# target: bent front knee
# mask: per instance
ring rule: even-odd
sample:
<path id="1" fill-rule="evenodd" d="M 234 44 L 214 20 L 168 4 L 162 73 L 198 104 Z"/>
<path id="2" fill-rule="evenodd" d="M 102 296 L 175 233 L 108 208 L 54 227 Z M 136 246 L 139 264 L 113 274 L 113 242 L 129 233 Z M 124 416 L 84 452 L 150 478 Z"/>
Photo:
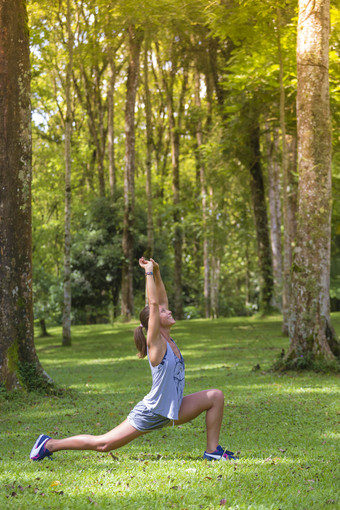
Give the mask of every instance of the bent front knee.
<path id="1" fill-rule="evenodd" d="M 224 395 L 222 391 L 218 389 L 214 389 L 213 391 L 212 389 L 213 394 L 213 398 L 214 402 L 218 403 L 219 404 L 224 405 Z"/>

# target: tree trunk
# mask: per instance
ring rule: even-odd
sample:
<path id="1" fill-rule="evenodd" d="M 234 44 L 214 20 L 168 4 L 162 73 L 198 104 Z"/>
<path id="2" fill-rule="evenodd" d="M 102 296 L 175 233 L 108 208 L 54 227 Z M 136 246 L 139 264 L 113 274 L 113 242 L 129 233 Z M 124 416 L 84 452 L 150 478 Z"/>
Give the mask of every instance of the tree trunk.
<path id="1" fill-rule="evenodd" d="M 282 277 L 282 259 L 281 236 L 281 194 L 280 175 L 278 134 L 274 131 L 272 136 L 269 125 L 266 125 L 267 165 L 268 163 L 268 184 L 269 188 L 268 192 L 269 198 L 270 220 L 270 233 L 272 254 L 273 266 L 274 288 L 272 305 L 281 311 Z"/>
<path id="2" fill-rule="evenodd" d="M 171 151 L 172 175 L 173 205 L 173 214 L 174 234 L 173 238 L 174 254 L 174 311 L 177 319 L 181 319 L 183 315 L 182 278 L 182 257 L 183 235 L 181 223 L 180 181 L 180 167 L 179 163 L 181 130 L 184 111 L 184 100 L 186 92 L 188 80 L 188 71 L 185 65 L 183 69 L 183 76 L 181 89 L 177 112 L 175 112 L 174 99 L 174 84 L 176 76 L 178 72 L 178 56 L 173 53 L 172 57 L 171 68 L 168 79 L 165 67 L 160 60 L 159 48 L 156 43 L 156 53 L 159 69 L 161 69 L 163 86 L 166 92 L 169 126 L 169 131 Z"/>
<path id="3" fill-rule="evenodd" d="M 220 273 L 220 258 L 214 253 L 211 258 L 211 318 L 216 319 L 219 315 L 219 295 Z"/>
<path id="4" fill-rule="evenodd" d="M 168 89 L 168 97 L 169 119 L 171 149 L 172 171 L 172 178 L 173 200 L 174 210 L 173 214 L 174 228 L 174 305 L 175 315 L 177 319 L 181 319 L 183 316 L 182 278 L 182 258 L 183 236 L 181 221 L 180 183 L 180 167 L 179 163 L 180 149 L 181 124 L 184 111 L 184 100 L 188 78 L 188 74 L 187 69 L 184 69 L 182 86 L 178 109 L 178 119 L 176 124 L 175 117 L 173 91 L 173 87 Z"/>
<path id="5" fill-rule="evenodd" d="M 293 305 L 290 328 L 290 347 L 286 359 L 299 366 L 301 358 L 313 360 L 316 356 L 325 359 L 340 358 L 340 349 L 339 342 L 330 322 L 330 298 L 329 294 L 330 266 L 331 212 L 331 131 L 329 97 L 328 64 L 330 12 L 329 0 L 300 0 L 297 45 L 297 111 L 299 183 L 298 188 L 299 201 L 298 208 L 297 237 L 292 276 L 293 282 Z"/>
<path id="6" fill-rule="evenodd" d="M 71 11 L 70 0 L 67 0 L 67 40 L 68 60 L 66 72 L 66 83 L 65 87 L 66 103 L 65 132 L 65 215 L 64 238 L 64 296 L 63 317 L 62 340 L 62 346 L 71 346 L 71 144 L 72 122 L 71 93 L 72 68 L 73 62 L 73 36 L 71 28 Z"/>
<path id="7" fill-rule="evenodd" d="M 146 130 L 146 186 L 147 208 L 147 250 L 146 257 L 149 258 L 153 256 L 154 248 L 154 232 L 152 200 L 152 151 L 153 147 L 152 126 L 151 101 L 148 74 L 148 45 L 145 41 L 144 60 L 144 78 L 145 100 Z"/>
<path id="8" fill-rule="evenodd" d="M 19 0 L 0 0 L 0 87 L 0 222 L 0 385 L 10 390 L 21 384 L 29 389 L 36 389 L 45 384 L 48 379 L 38 360 L 34 345 L 32 286 L 31 158 L 30 77 L 29 44 L 29 36 L 27 23 L 26 2 Z"/>
<path id="9" fill-rule="evenodd" d="M 282 151 L 282 158 L 281 162 L 282 168 L 283 192 L 283 208 L 284 242 L 283 265 L 282 306 L 283 320 L 282 329 L 283 333 L 288 335 L 289 325 L 288 327 L 291 296 L 291 281 L 292 249 L 296 231 L 296 186 L 294 176 L 294 172 L 296 172 L 296 151 L 294 145 L 294 141 L 291 137 L 291 142 L 288 147 L 286 131 L 285 103 L 284 72 L 283 58 L 281 40 L 281 10 L 277 7 L 277 38 L 278 50 L 279 72 L 280 100 L 280 124 Z"/>
<path id="10" fill-rule="evenodd" d="M 129 59 L 127 81 L 125 116 L 125 160 L 124 183 L 124 216 L 122 246 L 123 250 L 124 258 L 122 273 L 122 308 L 121 312 L 124 318 L 129 320 L 133 314 L 133 273 L 134 261 L 133 254 L 134 248 L 133 231 L 134 199 L 135 146 L 135 102 L 138 85 L 139 71 L 139 63 L 140 51 L 142 40 L 142 32 L 135 29 L 134 25 L 130 25 L 128 30 L 129 34 Z"/>
<path id="11" fill-rule="evenodd" d="M 48 333 L 46 325 L 46 322 L 44 318 L 41 318 L 39 321 L 41 332 L 40 337 L 49 337 L 52 336 Z"/>
<path id="12" fill-rule="evenodd" d="M 91 78 L 89 78 L 83 62 L 80 62 L 80 71 L 84 89 L 83 91 L 75 75 L 73 75 L 73 83 L 80 103 L 87 114 L 87 120 L 92 143 L 95 148 L 96 166 L 98 179 L 99 195 L 105 197 L 105 183 L 104 160 L 105 155 L 107 130 L 104 124 L 104 114 L 106 107 L 106 102 L 102 101 L 101 81 L 101 77 L 106 66 L 105 63 L 101 69 L 97 64 L 91 68 Z M 110 100 L 110 93 L 108 93 L 108 104 Z M 108 111 L 108 121 L 110 113 Z"/>
<path id="13" fill-rule="evenodd" d="M 203 143 L 202 121 L 200 115 L 201 104 L 200 93 L 200 74 L 196 68 L 195 71 L 195 104 L 199 111 L 198 120 L 196 130 L 197 156 L 199 175 L 200 194 L 202 211 L 203 248 L 204 285 L 204 303 L 205 317 L 210 318 L 210 279 L 209 275 L 210 271 L 209 258 L 209 245 L 207 227 L 207 218 L 208 216 L 206 180 L 205 173 L 205 166 L 201 158 L 200 149 Z"/>
<path id="14" fill-rule="evenodd" d="M 108 149 L 109 171 L 110 195 L 112 199 L 115 195 L 116 187 L 116 172 L 115 161 L 114 138 L 114 103 L 115 83 L 116 73 L 115 66 L 115 62 L 113 57 L 110 53 L 109 58 L 109 80 L 108 103 Z"/>
<path id="15" fill-rule="evenodd" d="M 297 173 L 297 141 L 295 136 L 290 135 L 286 135 L 287 157 L 287 162 L 286 173 L 284 179 L 283 208 L 284 222 L 284 247 L 283 270 L 283 292 L 282 296 L 283 316 L 283 323 L 282 330 L 285 335 L 289 335 L 289 326 L 291 305 L 291 273 L 293 257 L 293 246 L 296 238 L 297 206 L 297 181 L 295 176 Z"/>
<path id="16" fill-rule="evenodd" d="M 270 308 L 272 303 L 273 291 L 273 275 L 271 249 L 268 224 L 264 185 L 261 163 L 260 140 L 260 132 L 258 116 L 252 104 L 248 104 L 244 110 L 244 132 L 246 147 L 242 147 L 242 151 L 239 152 L 239 157 L 243 162 L 244 166 L 250 171 L 250 182 L 257 241 L 257 249 L 261 280 L 260 303 L 260 310 L 265 314 Z"/>

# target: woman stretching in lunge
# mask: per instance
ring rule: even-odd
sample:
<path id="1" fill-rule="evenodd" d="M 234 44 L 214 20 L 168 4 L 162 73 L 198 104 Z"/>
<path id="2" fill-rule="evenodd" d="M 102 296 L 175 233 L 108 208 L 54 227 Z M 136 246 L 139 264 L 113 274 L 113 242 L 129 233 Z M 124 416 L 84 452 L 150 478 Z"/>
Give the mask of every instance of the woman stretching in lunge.
<path id="1" fill-rule="evenodd" d="M 31 451 L 30 458 L 34 460 L 41 460 L 46 456 L 51 457 L 52 453 L 61 450 L 93 450 L 101 452 L 107 452 L 123 446 L 141 435 L 156 429 L 162 428 L 172 422 L 178 425 L 190 421 L 206 410 L 207 446 L 203 458 L 210 460 L 226 460 L 235 458 L 233 452 L 228 451 L 219 445 L 219 435 L 222 421 L 224 405 L 224 397 L 222 391 L 215 389 L 205 390 L 183 397 L 184 381 L 184 360 L 176 344 L 170 336 L 170 329 L 175 323 L 171 313 L 168 308 L 168 300 L 165 288 L 160 275 L 159 265 L 152 259 L 148 261 L 142 257 L 139 261 L 140 266 L 145 270 L 147 292 L 149 305 L 142 310 L 140 314 L 141 325 L 135 329 L 134 338 L 141 359 L 148 355 L 152 376 L 152 389 L 134 408 L 123 422 L 115 428 L 103 435 L 79 435 L 63 439 L 53 439 L 46 435 L 40 435 Z M 143 327 L 147 333 L 146 340 L 143 331 Z"/>

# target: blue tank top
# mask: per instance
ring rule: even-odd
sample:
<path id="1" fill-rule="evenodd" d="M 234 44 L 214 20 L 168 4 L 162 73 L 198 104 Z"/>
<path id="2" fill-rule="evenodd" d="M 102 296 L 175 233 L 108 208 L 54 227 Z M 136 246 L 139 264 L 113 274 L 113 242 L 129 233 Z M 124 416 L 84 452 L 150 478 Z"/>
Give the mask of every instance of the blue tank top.
<path id="1" fill-rule="evenodd" d="M 155 367 L 151 364 L 148 351 L 147 353 L 152 375 L 152 387 L 149 393 L 144 397 L 143 401 L 147 408 L 155 413 L 173 420 L 177 420 L 179 411 L 183 396 L 185 377 L 185 370 L 184 359 L 180 353 L 180 359 L 175 355 L 168 342 L 165 354 L 161 363 Z"/>

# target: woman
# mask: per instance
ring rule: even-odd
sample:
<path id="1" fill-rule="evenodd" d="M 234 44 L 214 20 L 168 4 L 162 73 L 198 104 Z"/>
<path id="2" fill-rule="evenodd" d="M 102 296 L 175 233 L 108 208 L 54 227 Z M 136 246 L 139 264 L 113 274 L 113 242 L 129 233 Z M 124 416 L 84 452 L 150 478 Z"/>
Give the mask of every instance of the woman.
<path id="1" fill-rule="evenodd" d="M 30 458 L 34 460 L 41 460 L 46 457 L 51 457 L 52 453 L 61 450 L 93 450 L 101 452 L 107 452 L 121 447 L 138 437 L 153 430 L 158 429 L 172 422 L 177 425 L 186 423 L 206 410 L 207 446 L 202 458 L 209 460 L 222 460 L 235 459 L 233 452 L 227 451 L 219 445 L 219 435 L 223 416 L 224 400 L 223 393 L 218 389 L 205 390 L 183 397 L 184 381 L 184 360 L 176 344 L 170 336 L 170 329 L 176 323 L 168 307 L 168 297 L 160 273 L 159 266 L 153 259 L 145 260 L 143 256 L 139 261 L 139 265 L 144 269 L 149 306 L 145 307 L 140 314 L 141 324 L 134 332 L 135 343 L 141 358 L 148 356 L 153 381 L 151 391 L 134 408 L 122 423 L 107 433 L 99 436 L 89 435 L 79 435 L 63 439 L 53 439 L 46 435 L 40 435 L 31 451 Z M 146 339 L 143 332 L 144 328 L 147 333 Z"/>

